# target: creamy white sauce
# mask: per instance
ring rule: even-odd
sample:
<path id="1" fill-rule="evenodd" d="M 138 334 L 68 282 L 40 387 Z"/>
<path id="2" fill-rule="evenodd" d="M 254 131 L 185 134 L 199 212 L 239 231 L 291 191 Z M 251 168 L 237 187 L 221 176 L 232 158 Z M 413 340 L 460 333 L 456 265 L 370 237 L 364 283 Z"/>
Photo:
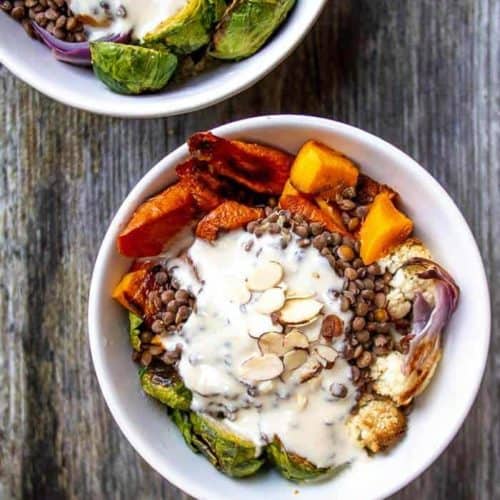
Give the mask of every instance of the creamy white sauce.
<path id="1" fill-rule="evenodd" d="M 74 14 L 87 16 L 91 17 L 104 26 L 100 27 L 86 26 L 90 40 L 113 34 L 132 32 L 133 39 L 140 39 L 155 28 L 162 22 L 174 15 L 187 4 L 187 0 L 107 0 L 103 2 L 99 0 L 70 0 L 70 6 Z M 105 3 L 110 8 L 102 8 Z"/>
<path id="2" fill-rule="evenodd" d="M 168 265 L 176 280 L 196 296 L 196 307 L 179 335 L 164 338 L 165 348 L 170 349 L 179 343 L 184 347 L 178 370 L 187 387 L 193 391 L 192 410 L 212 414 L 222 411 L 227 417 L 223 420 L 231 429 L 253 441 L 258 449 L 277 436 L 288 450 L 304 457 L 320 467 L 343 464 L 365 454 L 350 441 L 344 423 L 356 400 L 356 390 L 350 379 L 350 366 L 340 356 L 332 369 L 322 371 L 319 376 L 298 385 L 292 379 L 261 382 L 253 388 L 242 382 L 240 376 L 241 364 L 249 358 L 260 354 L 255 336 L 268 331 L 281 331 L 282 327 L 274 325 L 269 315 L 259 314 L 254 305 L 261 294 L 254 291 L 249 303 L 242 306 L 235 300 L 234 287 L 245 283 L 246 279 L 259 264 L 271 261 L 278 261 L 284 269 L 282 285 L 292 292 L 311 294 L 324 304 L 322 314 L 335 313 L 347 323 L 350 313 L 342 313 L 337 292 L 341 290 L 342 281 L 313 247 L 299 248 L 295 235 L 286 250 L 281 249 L 279 236 L 266 235 L 258 238 L 240 229 L 224 235 L 212 244 L 197 238 L 187 251 L 187 257 L 169 260 Z M 344 384 L 349 391 L 344 399 L 333 398 L 328 389 L 333 382 Z M 320 320 L 302 329 L 312 341 L 318 341 L 321 324 Z M 245 251 L 244 247 L 251 239 L 254 243 L 250 251 Z M 334 346 L 340 351 L 343 341 L 342 336 Z M 301 399 L 308 402 L 304 405 L 298 404 Z"/>

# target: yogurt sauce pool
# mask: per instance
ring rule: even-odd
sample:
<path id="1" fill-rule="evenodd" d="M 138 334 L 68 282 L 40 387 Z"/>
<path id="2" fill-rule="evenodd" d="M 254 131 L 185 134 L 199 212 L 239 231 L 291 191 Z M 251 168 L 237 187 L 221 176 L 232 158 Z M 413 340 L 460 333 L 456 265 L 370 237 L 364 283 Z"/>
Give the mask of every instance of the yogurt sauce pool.
<path id="1" fill-rule="evenodd" d="M 183 288 L 189 289 L 197 298 L 196 307 L 180 333 L 164 339 L 165 348 L 172 349 L 179 343 L 184 347 L 178 370 L 187 387 L 193 391 L 192 410 L 214 415 L 221 412 L 225 415 L 224 423 L 236 432 L 252 440 L 258 449 L 277 436 L 288 451 L 301 455 L 319 467 L 345 464 L 365 454 L 349 440 L 344 422 L 356 400 L 356 390 L 350 379 L 350 366 L 339 356 L 332 369 L 325 369 L 306 382 L 298 383 L 296 377 L 259 382 L 252 386 L 242 381 L 241 366 L 244 361 L 260 354 L 256 337 L 265 332 L 282 330 L 283 326 L 274 324 L 270 316 L 257 312 L 255 307 L 261 293 L 253 292 L 251 300 L 243 306 L 238 300 L 238 287 L 245 286 L 245 281 L 259 265 L 272 261 L 279 262 L 285 272 L 280 286 L 297 295 L 314 295 L 315 299 L 323 303 L 322 314 L 335 314 L 346 322 L 350 319 L 349 313 L 340 312 L 340 301 L 336 293 L 342 286 L 342 281 L 313 247 L 300 248 L 295 235 L 286 249 L 281 249 L 279 237 L 268 234 L 259 238 L 240 229 L 224 235 L 211 244 L 197 238 L 187 251 L 187 257 L 172 259 L 167 263 L 170 271 Z M 318 343 L 320 337 L 321 319 L 301 329 L 312 344 Z M 342 399 L 332 397 L 329 389 L 333 382 L 345 385 L 348 395 Z M 332 346 L 341 350 L 343 336 Z M 307 363 L 297 370 L 306 371 Z"/>
<path id="2" fill-rule="evenodd" d="M 87 31 L 91 40 L 111 34 L 125 33 L 133 30 L 133 38 L 139 39 L 152 30 L 163 21 L 174 15 L 187 4 L 188 0 L 108 0 L 104 1 L 98 0 L 70 0 L 71 9 L 75 15 L 90 17 L 96 20 L 100 27 L 94 27 L 86 24 Z"/>

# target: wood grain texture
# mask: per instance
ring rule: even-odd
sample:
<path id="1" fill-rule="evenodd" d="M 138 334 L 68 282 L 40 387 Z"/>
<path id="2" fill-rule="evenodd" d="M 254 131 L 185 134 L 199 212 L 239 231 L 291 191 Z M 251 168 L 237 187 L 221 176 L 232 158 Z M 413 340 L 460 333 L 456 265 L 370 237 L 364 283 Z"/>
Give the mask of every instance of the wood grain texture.
<path id="1" fill-rule="evenodd" d="M 267 78 L 243 94 L 217 106 L 182 117 L 144 121 L 128 121 L 99 117 L 73 110 L 45 98 L 0 67 L 0 499 L 40 498 L 45 499 L 175 499 L 188 498 L 148 467 L 124 439 L 107 410 L 93 373 L 86 335 L 87 296 L 92 265 L 108 222 L 128 191 L 149 168 L 193 132 L 239 118 L 266 113 L 295 112 L 331 117 L 363 128 L 399 146 L 422 164 L 445 186 L 464 213 L 480 245 L 490 281 L 492 295 L 493 333 L 491 352 L 485 381 L 471 414 L 451 446 L 427 472 L 393 498 L 472 499 L 500 498 L 500 294 L 500 0 L 332 0 L 317 25 L 298 50 Z"/>

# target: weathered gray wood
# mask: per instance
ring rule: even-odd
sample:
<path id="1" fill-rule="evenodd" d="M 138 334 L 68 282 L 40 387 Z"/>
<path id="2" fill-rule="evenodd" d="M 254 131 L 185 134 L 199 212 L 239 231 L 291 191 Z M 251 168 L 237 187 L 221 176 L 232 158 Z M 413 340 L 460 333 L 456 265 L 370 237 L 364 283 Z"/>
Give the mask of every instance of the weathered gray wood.
<path id="1" fill-rule="evenodd" d="M 250 115 L 283 112 L 307 113 L 335 118 L 362 127 L 401 147 L 428 169 L 444 184 L 465 214 L 480 245 L 490 278 L 494 316 L 492 349 L 485 382 L 467 422 L 448 450 L 423 476 L 394 497 L 402 499 L 427 498 L 445 499 L 500 498 L 500 482 L 496 474 L 500 460 L 500 205 L 500 53 L 500 4 L 499 0 L 332 0 L 320 21 L 303 45 L 264 81 L 237 97 L 210 109 L 168 120 L 130 121 L 103 118 L 66 108 L 36 93 L 0 67 L 0 498 L 88 499 L 187 498 L 146 466 L 121 435 L 104 404 L 93 372 L 86 338 L 86 304 L 91 270 L 98 246 L 110 219 L 129 189 L 152 165 L 194 131 Z"/>

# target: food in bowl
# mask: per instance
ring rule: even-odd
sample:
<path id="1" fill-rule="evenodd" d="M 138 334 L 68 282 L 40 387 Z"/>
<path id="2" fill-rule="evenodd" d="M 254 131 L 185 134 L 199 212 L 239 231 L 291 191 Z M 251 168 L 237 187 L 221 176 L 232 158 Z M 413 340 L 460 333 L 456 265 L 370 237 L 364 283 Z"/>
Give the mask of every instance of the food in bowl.
<path id="1" fill-rule="evenodd" d="M 236 61 L 249 57 L 260 50 L 286 19 L 297 0 L 181 0 L 148 0 L 140 2 L 132 0 L 112 0 L 104 2 L 96 0 L 22 1 L 0 0 L 0 8 L 22 23 L 27 34 L 44 42 L 58 59 L 69 63 L 92 66 L 97 77 L 113 91 L 124 94 L 140 94 L 162 90 L 172 78 L 180 81 L 225 61 Z"/>
<path id="2" fill-rule="evenodd" d="M 266 464 L 272 464 L 291 481 L 308 481 L 333 476 L 351 463 L 394 446 L 404 436 L 413 399 L 426 389 L 442 356 L 441 335 L 457 304 L 460 291 L 451 276 L 434 260 L 424 243 L 412 236 L 413 222 L 400 210 L 397 192 L 362 173 L 355 162 L 315 140 L 308 141 L 296 155 L 263 145 L 221 138 L 209 133 L 198 133 L 189 139 L 190 157 L 176 168 L 179 181 L 140 205 L 117 239 L 119 253 L 135 260 L 112 294 L 129 312 L 133 359 L 140 364 L 139 379 L 145 393 L 162 403 L 189 446 L 223 472 L 234 477 L 252 476 Z"/>

